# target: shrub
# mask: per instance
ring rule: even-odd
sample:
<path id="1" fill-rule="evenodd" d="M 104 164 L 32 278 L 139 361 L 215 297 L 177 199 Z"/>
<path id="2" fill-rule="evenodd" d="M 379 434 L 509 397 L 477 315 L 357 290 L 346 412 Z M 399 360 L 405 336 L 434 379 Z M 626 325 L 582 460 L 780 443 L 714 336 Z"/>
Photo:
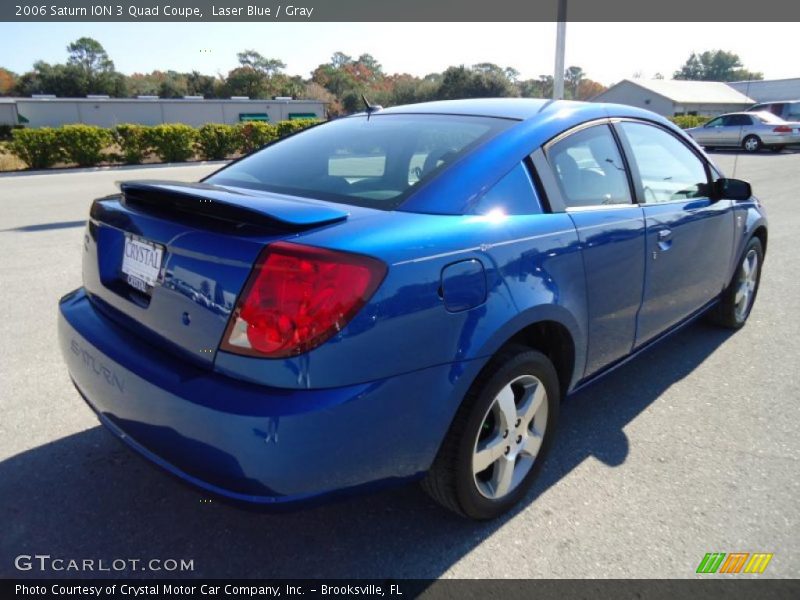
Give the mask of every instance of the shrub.
<path id="1" fill-rule="evenodd" d="M 668 118 L 674 123 L 683 129 L 685 129 L 699 126 L 710 120 L 709 117 L 693 115 L 681 115 Z"/>
<path id="2" fill-rule="evenodd" d="M 4 141 L 11 140 L 12 136 L 12 131 L 18 129 L 22 129 L 23 125 L 0 124 L 0 141 Z"/>
<path id="3" fill-rule="evenodd" d="M 277 130 L 278 136 L 282 138 L 319 123 L 320 121 L 316 119 L 298 119 L 294 120 L 290 120 L 282 121 L 277 124 Z"/>
<path id="4" fill-rule="evenodd" d="M 58 141 L 64 156 L 68 161 L 76 163 L 80 166 L 94 166 L 103 160 L 103 152 L 113 141 L 109 130 L 97 126 L 78 124 L 65 125 L 56 130 Z"/>
<path id="5" fill-rule="evenodd" d="M 278 138 L 278 131 L 277 126 L 270 123 L 258 121 L 240 123 L 236 127 L 238 135 L 239 150 L 244 153 L 249 153 L 267 144 L 272 142 Z"/>
<path id="6" fill-rule="evenodd" d="M 120 124 L 113 129 L 112 134 L 115 142 L 122 151 L 122 160 L 128 164 L 140 164 L 143 160 L 145 156 L 151 152 L 148 133 L 149 127 L 136 124 Z"/>
<path id="7" fill-rule="evenodd" d="M 46 127 L 34 129 L 16 129 L 12 131 L 12 139 L 8 146 L 8 150 L 31 168 L 40 169 L 51 167 L 64 157 L 60 145 L 56 129 Z"/>
<path id="8" fill-rule="evenodd" d="M 194 156 L 194 145 L 197 135 L 197 130 L 187 125 L 181 124 L 161 124 L 147 129 L 147 141 L 157 155 L 165 162 L 183 162 Z"/>
<path id="9" fill-rule="evenodd" d="M 208 123 L 199 128 L 197 134 L 196 147 L 201 157 L 211 160 L 216 160 L 223 159 L 237 151 L 239 146 L 238 132 L 235 126 L 224 124 Z"/>

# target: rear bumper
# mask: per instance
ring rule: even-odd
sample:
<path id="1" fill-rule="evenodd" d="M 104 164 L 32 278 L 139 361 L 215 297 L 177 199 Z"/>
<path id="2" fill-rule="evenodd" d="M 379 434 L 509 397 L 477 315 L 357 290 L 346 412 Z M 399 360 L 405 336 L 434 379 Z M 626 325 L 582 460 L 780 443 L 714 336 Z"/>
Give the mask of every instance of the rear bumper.
<path id="1" fill-rule="evenodd" d="M 271 504 L 305 500 L 353 488 L 414 478 L 428 469 L 469 382 L 481 366 L 473 361 L 428 368 L 378 381 L 346 387 L 326 389 L 283 390 L 246 383 L 191 364 L 146 343 L 100 314 L 81 288 L 62 298 L 59 307 L 59 335 L 62 353 L 76 387 L 101 420 L 116 435 L 147 458 L 178 477 L 213 494 L 248 503 Z"/>
<path id="2" fill-rule="evenodd" d="M 762 142 L 766 145 L 784 146 L 800 144 L 800 135 L 792 134 L 765 134 L 763 137 Z"/>

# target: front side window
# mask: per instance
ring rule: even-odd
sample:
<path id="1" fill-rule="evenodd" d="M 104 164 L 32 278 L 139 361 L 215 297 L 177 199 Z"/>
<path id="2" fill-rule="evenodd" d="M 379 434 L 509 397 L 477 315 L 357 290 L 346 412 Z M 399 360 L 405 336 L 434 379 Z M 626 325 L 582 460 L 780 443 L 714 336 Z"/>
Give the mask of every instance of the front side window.
<path id="1" fill-rule="evenodd" d="M 708 179 L 704 163 L 683 143 L 671 134 L 660 128 L 648 124 L 623 121 L 620 125 L 630 145 L 633 159 L 638 167 L 645 203 L 660 203 L 708 196 Z"/>
<path id="2" fill-rule="evenodd" d="M 731 115 L 725 118 L 725 126 L 748 126 L 752 124 L 752 118 L 746 115 Z"/>
<path id="3" fill-rule="evenodd" d="M 598 125 L 581 130 L 555 143 L 548 149 L 547 156 L 563 195 L 565 204 L 569 208 L 575 208 L 600 205 L 631 204 L 631 198 L 626 169 L 615 140 L 608 125 Z"/>
<path id="4" fill-rule="evenodd" d="M 206 179 L 208 183 L 248 188 L 377 208 L 390 209 L 397 207 L 422 181 L 435 176 L 463 154 L 502 130 L 514 124 L 512 120 L 489 118 L 446 115 L 373 114 L 370 118 L 359 116 L 340 119 L 307 130 L 265 148 L 225 168 Z"/>
<path id="5" fill-rule="evenodd" d="M 723 119 L 722 117 L 718 117 L 714 119 L 713 119 L 706 124 L 706 127 L 719 127 L 723 126 Z"/>

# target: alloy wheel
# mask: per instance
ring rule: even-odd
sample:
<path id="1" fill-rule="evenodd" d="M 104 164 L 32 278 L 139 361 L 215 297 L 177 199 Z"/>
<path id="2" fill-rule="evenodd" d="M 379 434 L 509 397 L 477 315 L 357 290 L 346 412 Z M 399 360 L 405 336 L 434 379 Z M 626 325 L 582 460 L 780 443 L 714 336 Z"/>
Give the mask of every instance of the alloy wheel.
<path id="1" fill-rule="evenodd" d="M 741 266 L 734 299 L 735 307 L 735 314 L 738 321 L 744 321 L 748 315 L 755 293 L 758 281 L 759 257 L 754 247 L 745 255 Z"/>
<path id="2" fill-rule="evenodd" d="M 547 394 L 544 384 L 534 375 L 523 375 L 514 379 L 503 387 L 493 401 L 484 417 L 474 445 L 472 461 L 473 476 L 477 489 L 484 497 L 495 500 L 502 498 L 515 489 L 532 469 L 543 440 L 547 425 L 548 409 Z"/>
<path id="3" fill-rule="evenodd" d="M 745 140 L 744 145 L 745 150 L 749 152 L 754 152 L 759 149 L 760 143 L 758 139 L 754 137 L 750 137 Z"/>

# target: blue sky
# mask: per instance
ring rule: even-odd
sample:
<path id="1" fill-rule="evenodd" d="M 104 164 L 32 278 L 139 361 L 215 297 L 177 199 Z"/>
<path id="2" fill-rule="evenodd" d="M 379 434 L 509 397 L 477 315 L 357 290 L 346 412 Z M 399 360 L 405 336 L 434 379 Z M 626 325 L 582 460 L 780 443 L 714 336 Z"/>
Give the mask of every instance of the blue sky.
<path id="1" fill-rule="evenodd" d="M 172 69 L 180 71 L 197 70 L 208 74 L 225 73 L 236 66 L 236 52 L 251 48 L 287 63 L 287 73 L 305 76 L 338 49 L 354 56 L 368 51 L 382 63 L 386 72 L 407 72 L 418 76 L 454 65 L 491 62 L 516 68 L 524 78 L 553 73 L 555 29 L 554 23 L 87 23 L 0 23 L 0 65 L 20 73 L 30 69 L 34 61 L 64 62 L 68 43 L 84 35 L 101 41 L 120 71 L 127 73 Z M 660 72 L 669 77 L 693 51 L 719 48 L 737 52 L 748 69 L 764 72 L 767 78 L 800 77 L 794 42 L 798 36 L 798 23 L 635 23 L 617 24 L 569 23 L 567 30 L 566 65 L 580 65 L 589 77 L 608 85 L 640 71 L 645 78 Z"/>

